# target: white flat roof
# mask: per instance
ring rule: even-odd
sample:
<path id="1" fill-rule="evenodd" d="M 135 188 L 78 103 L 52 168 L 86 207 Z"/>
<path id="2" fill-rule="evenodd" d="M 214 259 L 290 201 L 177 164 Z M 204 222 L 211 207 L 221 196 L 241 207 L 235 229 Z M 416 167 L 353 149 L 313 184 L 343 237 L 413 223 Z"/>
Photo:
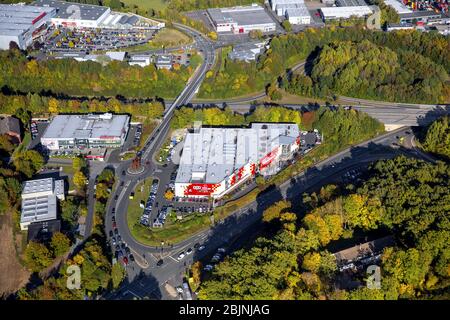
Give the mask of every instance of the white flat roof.
<path id="1" fill-rule="evenodd" d="M 130 117 L 127 115 L 99 114 L 89 114 L 87 115 L 59 115 L 55 116 L 43 134 L 42 139 L 70 139 L 75 138 L 96 139 L 105 139 L 109 137 L 121 137 L 127 130 Z"/>
<path id="2" fill-rule="evenodd" d="M 196 132 L 187 133 L 184 142 L 183 150 L 176 179 L 176 183 L 188 183 L 192 182 L 213 183 L 217 183 L 222 181 L 236 170 L 251 162 L 256 163 L 262 158 L 281 144 L 292 144 L 299 135 L 299 130 L 297 124 L 293 123 L 253 123 L 250 128 L 210 128 L 202 127 Z"/>
<path id="3" fill-rule="evenodd" d="M 24 186 L 22 193 L 23 194 L 28 194 L 40 192 L 53 192 L 53 178 L 43 178 L 45 179 L 41 179 L 25 181 Z"/>
<path id="4" fill-rule="evenodd" d="M 241 6 L 243 7 L 221 8 L 215 8 L 207 9 L 207 11 L 216 24 L 232 23 L 236 23 L 240 26 L 252 25 L 269 24 L 275 24 L 275 23 L 266 12 L 263 7 L 259 6 Z"/>
<path id="5" fill-rule="evenodd" d="M 32 198 L 22 199 L 21 223 L 29 223 L 49 220 L 56 219 L 57 215 L 57 209 L 56 196 L 52 195 L 46 195 Z"/>
<path id="6" fill-rule="evenodd" d="M 392 7 L 398 14 L 410 13 L 413 11 L 408 8 L 402 3 L 396 0 L 384 0 L 385 4 Z"/>
<path id="7" fill-rule="evenodd" d="M 48 19 L 50 18 L 45 16 L 55 13 L 55 9 L 50 7 L 43 7 L 26 5 L 12 4 L 0 4 L 0 35 L 19 35 L 24 32 L 30 29 L 33 25 L 37 23 L 43 19 Z"/>
<path id="8" fill-rule="evenodd" d="M 361 17 L 372 13 L 372 9 L 368 6 L 350 6 L 348 7 L 326 7 L 320 8 L 320 9 L 322 13 L 325 18 L 348 18 L 352 16 L 356 16 Z"/>

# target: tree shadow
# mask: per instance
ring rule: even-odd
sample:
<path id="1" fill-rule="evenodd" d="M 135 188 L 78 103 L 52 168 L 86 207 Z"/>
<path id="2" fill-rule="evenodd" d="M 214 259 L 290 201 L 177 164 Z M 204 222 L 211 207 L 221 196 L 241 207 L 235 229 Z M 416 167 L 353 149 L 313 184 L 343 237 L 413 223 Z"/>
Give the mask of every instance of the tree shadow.
<path id="1" fill-rule="evenodd" d="M 118 289 L 112 292 L 103 298 L 110 300 L 134 300 L 138 299 L 153 300 L 162 300 L 162 295 L 159 283 L 153 275 L 145 273 L 142 269 L 134 276 L 131 280 L 128 275 Z"/>
<path id="2" fill-rule="evenodd" d="M 431 124 L 434 121 L 446 115 L 450 115 L 450 105 L 448 104 L 446 105 L 439 105 L 434 108 L 426 113 L 424 116 L 420 116 L 417 118 L 417 122 L 419 126 L 427 126 Z"/>

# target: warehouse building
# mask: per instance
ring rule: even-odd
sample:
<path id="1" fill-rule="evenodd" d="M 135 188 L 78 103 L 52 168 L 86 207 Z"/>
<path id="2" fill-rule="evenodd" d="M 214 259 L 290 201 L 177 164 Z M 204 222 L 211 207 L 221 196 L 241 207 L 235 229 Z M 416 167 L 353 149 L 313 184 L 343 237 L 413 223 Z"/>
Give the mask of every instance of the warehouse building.
<path id="1" fill-rule="evenodd" d="M 310 24 L 311 22 L 311 16 L 308 10 L 305 5 L 303 5 L 296 8 L 291 8 L 286 10 L 286 19 L 292 24 Z"/>
<path id="2" fill-rule="evenodd" d="M 268 32 L 275 31 L 276 25 L 274 21 L 268 15 L 263 7 L 256 5 L 246 6 L 228 8 L 218 8 L 206 9 L 209 17 L 217 32 L 231 32 L 235 34 L 243 34 L 248 33 L 253 30 L 258 30 L 264 32 Z"/>
<path id="3" fill-rule="evenodd" d="M 202 127 L 186 134 L 184 145 L 175 183 L 175 197 L 211 197 L 216 199 L 221 197 L 258 173 L 265 176 L 277 173 L 280 169 L 281 163 L 290 159 L 299 148 L 300 138 L 298 126 L 294 123 L 253 123 L 249 128 L 218 128 Z"/>
<path id="4" fill-rule="evenodd" d="M 311 16 L 308 9 L 304 3 L 304 0 L 271 0 L 271 7 L 273 11 L 275 11 L 278 16 L 283 16 L 292 24 L 311 24 Z"/>
<path id="5" fill-rule="evenodd" d="M 70 27 L 78 27 L 95 28 L 100 27 L 103 22 L 111 15 L 111 9 L 107 7 L 69 2 L 54 0 L 36 0 L 33 5 L 44 7 L 51 7 L 56 8 L 56 14 L 52 19 L 52 23 L 57 26 Z M 117 16 L 117 20 L 121 20 L 121 16 Z"/>
<path id="6" fill-rule="evenodd" d="M 46 178 L 44 179 L 32 180 L 24 182 L 24 187 L 22 193 L 21 217 L 20 224 L 21 230 L 27 230 L 30 224 L 57 219 L 57 200 L 65 200 L 64 185 L 64 180 L 56 180 L 52 178 Z"/>
<path id="7" fill-rule="evenodd" d="M 0 49 L 9 49 L 10 43 L 15 42 L 20 49 L 24 50 L 31 45 L 34 39 L 39 36 L 41 31 L 45 30 L 51 19 L 56 13 L 55 8 L 45 8 L 37 6 L 29 6 L 18 4 L 0 4 Z"/>
<path id="8" fill-rule="evenodd" d="M 412 11 L 412 10 L 405 6 L 402 2 L 395 0 L 384 0 L 384 3 L 389 6 L 391 7 L 399 14 L 411 13 Z"/>
<path id="9" fill-rule="evenodd" d="M 41 141 L 42 145 L 51 151 L 55 151 L 67 149 L 82 150 L 96 148 L 118 148 L 122 146 L 126 138 L 129 129 L 130 117 L 127 115 L 114 115 L 109 112 L 104 114 L 70 115 L 61 115 L 55 116 L 44 132 Z"/>
<path id="10" fill-rule="evenodd" d="M 322 19 L 325 21 L 340 19 L 347 19 L 352 17 L 361 18 L 369 16 L 373 13 L 372 9 L 368 6 L 350 6 L 348 7 L 326 7 L 320 8 Z"/>

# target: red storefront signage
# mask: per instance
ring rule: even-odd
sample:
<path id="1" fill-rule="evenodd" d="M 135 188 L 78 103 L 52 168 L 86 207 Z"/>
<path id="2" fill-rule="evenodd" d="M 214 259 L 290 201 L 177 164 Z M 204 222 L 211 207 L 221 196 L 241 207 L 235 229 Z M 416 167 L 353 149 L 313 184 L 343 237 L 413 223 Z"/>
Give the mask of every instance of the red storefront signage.
<path id="1" fill-rule="evenodd" d="M 44 12 L 39 15 L 39 16 L 32 20 L 32 23 L 33 25 L 46 15 L 46 13 Z"/>
<path id="2" fill-rule="evenodd" d="M 220 184 L 213 184 L 193 183 L 195 184 L 190 184 L 186 187 L 184 191 L 184 195 L 189 196 L 209 196 L 213 193 L 214 193 L 217 188 Z"/>
<path id="3" fill-rule="evenodd" d="M 259 170 L 263 169 L 271 164 L 275 159 L 278 152 L 278 147 L 276 148 L 270 152 L 260 160 Z"/>

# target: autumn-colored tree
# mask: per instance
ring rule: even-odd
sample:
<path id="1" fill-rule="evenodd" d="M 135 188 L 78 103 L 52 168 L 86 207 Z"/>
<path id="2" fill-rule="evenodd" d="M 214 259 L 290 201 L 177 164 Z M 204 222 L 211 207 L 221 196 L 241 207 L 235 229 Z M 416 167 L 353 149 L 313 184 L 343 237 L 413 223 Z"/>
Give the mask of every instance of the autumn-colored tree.
<path id="1" fill-rule="evenodd" d="M 164 195 L 165 199 L 169 201 L 172 201 L 173 197 L 174 199 L 174 194 L 172 190 L 171 189 L 167 189 Z"/>
<path id="2" fill-rule="evenodd" d="M 52 261 L 52 254 L 44 244 L 32 241 L 30 241 L 27 246 L 25 250 L 25 263 L 30 270 L 34 272 L 38 272 L 42 270 L 50 265 Z"/>
<path id="3" fill-rule="evenodd" d="M 321 257 L 320 253 L 315 252 L 311 252 L 306 254 L 303 259 L 302 266 L 305 270 L 311 271 L 315 273 L 317 273 L 320 267 L 321 263 Z"/>
<path id="4" fill-rule="evenodd" d="M 48 112 L 54 114 L 58 113 L 58 100 L 52 97 L 48 100 Z"/>
<path id="5" fill-rule="evenodd" d="M 287 209 L 291 207 L 291 203 L 287 201 L 283 200 L 278 202 L 277 202 L 266 209 L 264 210 L 263 215 L 263 219 L 261 219 L 265 222 L 269 222 L 275 219 L 279 219 L 282 212 Z"/>
<path id="6" fill-rule="evenodd" d="M 51 239 L 51 243 L 50 245 L 53 251 L 53 253 L 54 257 L 58 257 L 63 255 L 63 254 L 67 253 L 70 247 L 70 240 L 67 236 L 60 232 L 55 232 L 57 233 L 54 233 Z"/>
<path id="7" fill-rule="evenodd" d="M 87 180 L 86 176 L 80 171 L 77 171 L 73 176 L 73 182 L 76 188 L 80 191 L 85 189 L 86 188 Z"/>

